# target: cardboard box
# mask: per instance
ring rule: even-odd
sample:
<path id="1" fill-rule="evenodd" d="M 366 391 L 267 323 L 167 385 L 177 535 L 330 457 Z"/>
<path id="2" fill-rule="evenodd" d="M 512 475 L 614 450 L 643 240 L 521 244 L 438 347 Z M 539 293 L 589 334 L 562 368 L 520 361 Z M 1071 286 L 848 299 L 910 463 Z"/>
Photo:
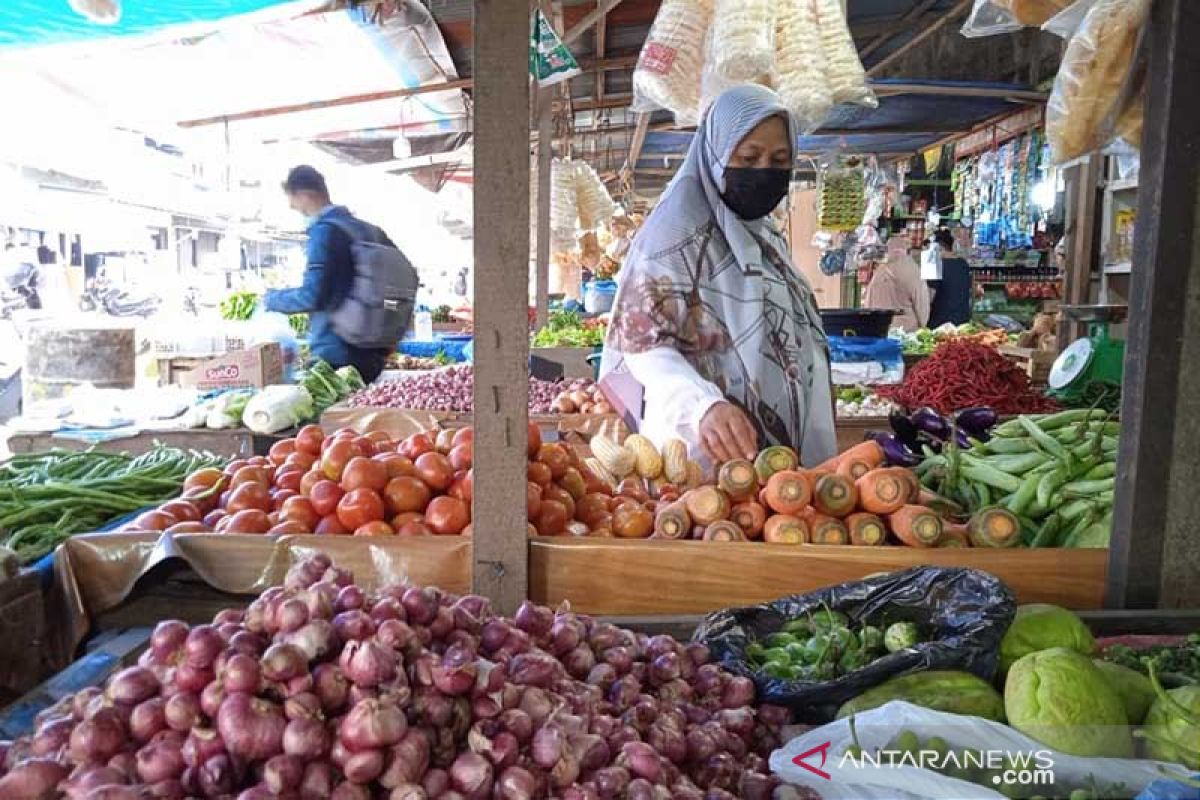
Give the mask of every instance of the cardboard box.
<path id="1" fill-rule="evenodd" d="M 163 359 L 159 360 L 160 384 L 175 384 L 204 392 L 216 390 L 246 388 L 258 388 L 283 382 L 284 373 L 282 351 L 279 343 L 264 343 L 242 350 L 236 350 L 209 358 L 179 358 Z"/>
<path id="2" fill-rule="evenodd" d="M 189 358 L 205 358 L 245 349 L 251 338 L 249 323 L 242 321 L 223 321 L 214 328 L 207 326 L 185 326 L 181 329 L 178 324 L 164 324 L 152 331 L 152 342 L 155 356 L 160 359 Z"/>

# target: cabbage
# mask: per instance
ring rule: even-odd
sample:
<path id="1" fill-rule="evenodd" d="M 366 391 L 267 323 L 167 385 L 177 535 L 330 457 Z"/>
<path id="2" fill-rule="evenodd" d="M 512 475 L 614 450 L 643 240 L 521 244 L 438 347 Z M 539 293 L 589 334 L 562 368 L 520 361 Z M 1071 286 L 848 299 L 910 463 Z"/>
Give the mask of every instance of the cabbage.
<path id="1" fill-rule="evenodd" d="M 266 387 L 247 403 L 243 415 L 243 421 L 247 428 L 256 433 L 269 434 L 295 426 L 314 415 L 313 398 L 304 387 L 296 385 L 273 385 Z"/>
<path id="2" fill-rule="evenodd" d="M 1149 757 L 1159 760 L 1182 764 L 1193 770 L 1200 769 L 1200 686 L 1190 685 L 1167 691 L 1156 685 L 1157 697 L 1146 716 L 1141 734 L 1147 741 L 1146 752 Z"/>
<path id="3" fill-rule="evenodd" d="M 1012 727 L 1058 751 L 1084 757 L 1132 757 L 1133 745 L 1124 704 L 1099 668 L 1087 657 L 1071 649 L 1058 647 L 1031 653 L 1017 660 L 1008 673 L 1004 694 L 1006 715 Z"/>
<path id="4" fill-rule="evenodd" d="M 1070 649 L 1085 655 L 1091 655 L 1095 647 L 1094 637 L 1084 623 L 1072 612 L 1056 606 L 1045 604 L 1032 604 L 1018 607 L 1014 620 L 1002 640 L 1000 650 L 1002 672 L 1006 672 L 1015 661 L 1030 653 L 1050 648 L 1061 647 Z"/>
<path id="5" fill-rule="evenodd" d="M 1092 662 L 1100 669 L 1111 687 L 1121 700 L 1125 708 L 1128 720 L 1131 725 L 1140 725 L 1155 698 L 1155 693 L 1148 678 L 1139 672 L 1124 666 L 1095 658 Z"/>

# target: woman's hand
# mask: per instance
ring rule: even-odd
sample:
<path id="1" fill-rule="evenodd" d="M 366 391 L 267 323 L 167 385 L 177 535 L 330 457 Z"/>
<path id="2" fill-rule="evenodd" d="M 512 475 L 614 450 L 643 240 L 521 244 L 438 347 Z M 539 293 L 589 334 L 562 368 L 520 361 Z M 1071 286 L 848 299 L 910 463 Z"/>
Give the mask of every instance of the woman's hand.
<path id="1" fill-rule="evenodd" d="M 701 448 L 709 459 L 715 463 L 720 463 L 737 459 L 753 460 L 757 454 L 757 434 L 751 422 L 741 409 L 729 402 L 722 401 L 715 404 L 706 412 L 699 425 L 700 441 Z"/>

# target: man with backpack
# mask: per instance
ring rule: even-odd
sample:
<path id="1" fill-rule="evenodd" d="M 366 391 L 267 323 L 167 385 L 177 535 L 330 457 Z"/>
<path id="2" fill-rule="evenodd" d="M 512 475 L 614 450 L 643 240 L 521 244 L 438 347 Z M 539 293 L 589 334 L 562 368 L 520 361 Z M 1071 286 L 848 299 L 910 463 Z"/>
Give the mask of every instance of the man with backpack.
<path id="1" fill-rule="evenodd" d="M 302 165 L 291 169 L 283 186 L 292 209 L 302 213 L 308 222 L 307 266 L 301 287 L 268 291 L 264 299 L 265 310 L 283 313 L 309 313 L 309 342 L 312 355 L 326 361 L 334 367 L 354 366 L 369 384 L 381 373 L 386 359 L 407 328 L 415 300 L 418 283 L 416 271 L 382 230 L 353 216 L 344 206 L 332 205 L 324 177 L 312 166 Z"/>

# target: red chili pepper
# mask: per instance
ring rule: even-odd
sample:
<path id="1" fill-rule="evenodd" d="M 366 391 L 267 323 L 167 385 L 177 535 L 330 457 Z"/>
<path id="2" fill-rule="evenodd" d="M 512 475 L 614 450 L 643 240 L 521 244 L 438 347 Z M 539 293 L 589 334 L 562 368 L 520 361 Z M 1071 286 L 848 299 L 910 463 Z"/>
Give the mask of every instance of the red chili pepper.
<path id="1" fill-rule="evenodd" d="M 1026 374 L 1013 363 L 990 347 L 975 343 L 949 341 L 938 346 L 931 355 L 906 374 L 904 381 L 898 385 L 877 387 L 877 394 L 908 408 L 931 407 L 946 415 L 968 407 L 987 406 L 1002 414 L 1012 414 L 1055 411 L 1060 407 L 1056 402 L 1032 388 Z"/>

